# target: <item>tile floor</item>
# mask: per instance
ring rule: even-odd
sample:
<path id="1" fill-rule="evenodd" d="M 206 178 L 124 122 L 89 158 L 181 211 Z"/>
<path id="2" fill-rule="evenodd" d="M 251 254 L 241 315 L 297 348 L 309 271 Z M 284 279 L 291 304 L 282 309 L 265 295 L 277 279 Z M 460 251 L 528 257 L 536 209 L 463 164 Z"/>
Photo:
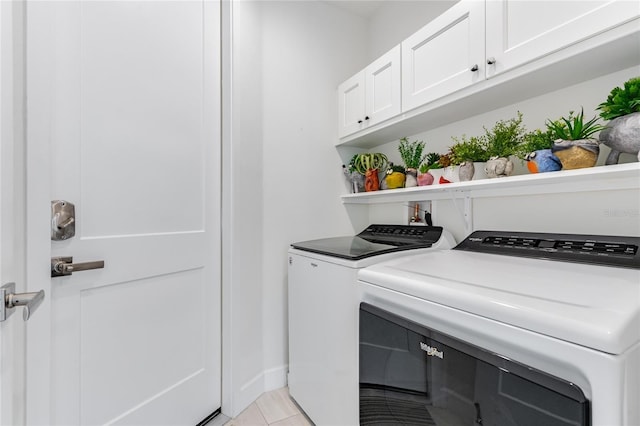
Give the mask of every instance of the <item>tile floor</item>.
<path id="1" fill-rule="evenodd" d="M 287 387 L 269 392 L 263 394 L 245 410 L 235 418 L 226 423 L 225 426 L 312 426 L 313 424 L 289 396 Z"/>

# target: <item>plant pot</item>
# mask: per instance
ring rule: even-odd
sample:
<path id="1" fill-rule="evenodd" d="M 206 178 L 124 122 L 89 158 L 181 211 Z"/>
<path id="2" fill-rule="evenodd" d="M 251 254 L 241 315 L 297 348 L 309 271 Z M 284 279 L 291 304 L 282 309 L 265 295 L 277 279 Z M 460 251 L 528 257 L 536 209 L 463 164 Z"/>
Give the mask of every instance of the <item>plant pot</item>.
<path id="1" fill-rule="evenodd" d="M 513 172 L 514 167 L 513 162 L 509 159 L 505 157 L 493 157 L 487 161 L 485 168 L 485 172 L 488 178 L 505 177 L 510 176 Z"/>
<path id="2" fill-rule="evenodd" d="M 562 170 L 562 164 L 559 158 L 555 155 L 553 153 L 551 149 L 542 149 L 544 150 L 539 150 L 529 153 L 525 158 L 528 170 L 532 173 L 540 173 Z"/>
<path id="3" fill-rule="evenodd" d="M 432 185 L 434 181 L 434 176 L 429 172 L 425 173 L 421 173 L 417 176 L 417 180 L 418 186 L 425 186 Z"/>
<path id="4" fill-rule="evenodd" d="M 618 117 L 610 121 L 605 129 L 600 132 L 599 139 L 601 143 L 612 149 L 605 162 L 606 165 L 617 164 L 621 153 L 626 153 L 634 155 L 640 160 L 640 112 L 635 112 L 624 116 Z"/>
<path id="5" fill-rule="evenodd" d="M 439 169 L 430 169 L 429 172 L 434 178 L 433 184 L 439 184 L 439 178 L 443 176 L 445 171 L 444 167 Z"/>
<path id="6" fill-rule="evenodd" d="M 558 139 L 553 144 L 551 149 L 553 153 L 561 162 L 563 170 L 569 170 L 589 167 L 593 167 L 597 161 L 599 153 L 599 142 L 593 139 L 569 140 L 564 140 Z"/>
<path id="7" fill-rule="evenodd" d="M 474 180 L 487 179 L 488 177 L 485 170 L 486 164 L 486 162 L 473 162 L 474 168 L 474 172 L 472 180 Z"/>
<path id="8" fill-rule="evenodd" d="M 473 162 L 469 161 L 465 161 L 460 164 L 458 170 L 459 182 L 463 182 L 472 180 L 475 171 L 475 167 Z"/>
<path id="9" fill-rule="evenodd" d="M 405 174 L 400 172 L 393 172 L 385 176 L 386 187 L 389 189 L 395 189 L 404 187 L 406 178 Z"/>
<path id="10" fill-rule="evenodd" d="M 404 187 L 413 187 L 418 186 L 417 177 L 417 170 L 413 168 L 407 168 L 406 171 L 406 179 L 404 185 Z"/>
<path id="11" fill-rule="evenodd" d="M 344 174 L 349 184 L 350 190 L 354 193 L 364 192 L 364 185 L 365 177 L 361 174 L 355 171 L 350 172 L 344 168 Z"/>
<path id="12" fill-rule="evenodd" d="M 364 186 L 366 192 L 378 191 L 380 188 L 380 184 L 378 174 L 378 169 L 371 169 L 366 171 L 365 176 L 365 181 Z"/>
<path id="13" fill-rule="evenodd" d="M 459 166 L 455 165 L 456 166 L 449 166 L 444 168 L 444 172 L 443 177 L 450 182 L 458 182 L 460 181 L 459 174 Z"/>

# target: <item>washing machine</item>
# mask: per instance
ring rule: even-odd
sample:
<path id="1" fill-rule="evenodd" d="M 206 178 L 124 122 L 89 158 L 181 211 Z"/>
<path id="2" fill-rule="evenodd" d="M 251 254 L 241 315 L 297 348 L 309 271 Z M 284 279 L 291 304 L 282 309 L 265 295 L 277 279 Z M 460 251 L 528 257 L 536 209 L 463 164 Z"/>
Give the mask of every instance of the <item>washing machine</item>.
<path id="1" fill-rule="evenodd" d="M 361 269 L 358 274 L 361 304 L 359 318 L 359 362 L 360 424 L 499 425 L 553 425 L 640 426 L 640 237 L 476 231 L 453 249 L 407 256 Z"/>
<path id="2" fill-rule="evenodd" d="M 358 362 L 358 314 L 359 300 L 357 288 L 357 271 L 361 268 L 414 253 L 421 253 L 452 248 L 455 244 L 452 236 L 440 226 L 371 225 L 356 236 L 336 237 L 293 243 L 289 251 L 288 281 L 289 363 L 288 386 L 292 397 L 316 425 L 357 425 L 359 420 Z"/>

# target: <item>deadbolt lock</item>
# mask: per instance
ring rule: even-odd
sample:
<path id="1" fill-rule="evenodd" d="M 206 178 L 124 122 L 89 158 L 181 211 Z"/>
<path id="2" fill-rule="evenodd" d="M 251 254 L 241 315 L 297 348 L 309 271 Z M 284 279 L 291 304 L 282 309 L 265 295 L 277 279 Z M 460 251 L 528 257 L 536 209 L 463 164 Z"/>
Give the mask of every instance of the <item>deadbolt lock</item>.
<path id="1" fill-rule="evenodd" d="M 51 240 L 56 241 L 66 240 L 75 236 L 75 205 L 69 202 L 62 200 L 55 200 L 51 202 L 52 209 L 51 216 Z"/>

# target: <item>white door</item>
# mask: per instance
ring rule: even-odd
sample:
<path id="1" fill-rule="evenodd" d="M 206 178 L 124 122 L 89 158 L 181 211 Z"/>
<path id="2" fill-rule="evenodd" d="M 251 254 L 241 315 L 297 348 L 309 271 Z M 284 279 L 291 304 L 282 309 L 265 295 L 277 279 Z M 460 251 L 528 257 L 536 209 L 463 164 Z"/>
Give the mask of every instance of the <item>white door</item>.
<path id="1" fill-rule="evenodd" d="M 500 0 L 487 1 L 486 39 L 487 57 L 492 59 L 493 64 L 487 67 L 487 75 L 491 76 L 558 50 L 620 24 L 638 17 L 640 13 L 640 3 L 636 0 L 605 0 L 601 1 L 551 0 L 544 1 Z"/>
<path id="2" fill-rule="evenodd" d="M 220 407 L 220 180 L 219 1 L 89 1 L 28 2 L 26 13 L 27 59 L 27 256 L 28 284 L 49 294 L 39 313 L 48 319 L 29 329 L 27 341 L 27 424 L 53 425 L 126 424 L 196 424 Z M 75 236 L 63 241 L 51 241 L 51 200 L 64 200 L 75 204 Z M 104 268 L 77 272 L 67 276 L 50 278 L 50 257 L 72 256 L 74 263 L 104 260 Z"/>
<path id="3" fill-rule="evenodd" d="M 484 2 L 472 0 L 462 0 L 402 42 L 402 110 L 407 111 L 470 85 L 484 79 L 484 17 L 485 9 Z"/>

